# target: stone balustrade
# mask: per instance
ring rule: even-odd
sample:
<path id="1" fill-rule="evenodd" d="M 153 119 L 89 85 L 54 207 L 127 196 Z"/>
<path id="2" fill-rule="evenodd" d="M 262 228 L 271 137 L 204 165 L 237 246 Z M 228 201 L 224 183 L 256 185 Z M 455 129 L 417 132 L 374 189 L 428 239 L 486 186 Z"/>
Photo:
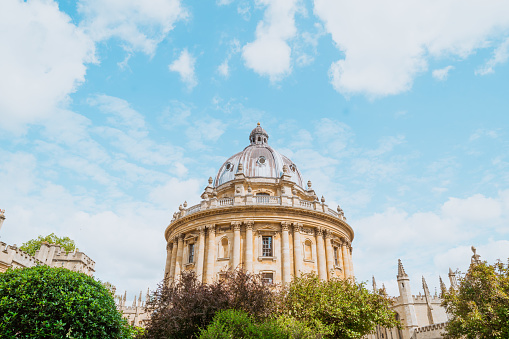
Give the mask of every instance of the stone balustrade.
<path id="1" fill-rule="evenodd" d="M 201 203 L 182 210 L 176 214 L 175 220 L 181 217 L 195 213 L 206 209 L 246 205 L 273 205 L 288 206 L 319 211 L 335 217 L 346 222 L 346 217 L 330 208 L 325 204 L 318 201 L 310 201 L 301 199 L 297 197 L 273 196 L 257 196 L 247 195 L 245 196 L 236 196 L 235 198 L 229 197 L 219 199 L 214 198 L 203 200 Z"/>

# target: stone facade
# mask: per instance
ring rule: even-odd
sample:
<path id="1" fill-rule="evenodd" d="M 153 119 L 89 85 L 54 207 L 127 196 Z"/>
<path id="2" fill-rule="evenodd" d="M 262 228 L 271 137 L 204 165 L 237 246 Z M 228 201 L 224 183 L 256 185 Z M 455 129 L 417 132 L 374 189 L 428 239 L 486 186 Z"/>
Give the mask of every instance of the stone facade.
<path id="1" fill-rule="evenodd" d="M 422 281 L 424 294 L 412 295 L 409 278 L 405 271 L 401 261 L 399 261 L 397 279 L 399 290 L 399 296 L 393 298 L 394 303 L 392 309 L 396 312 L 396 316 L 402 323 L 404 327 L 400 330 L 393 328 L 389 329 L 381 327 L 377 328 L 376 333 L 368 335 L 363 339 L 441 339 L 448 319 L 445 308 L 441 306 L 442 299 L 437 294 L 431 295 L 428 288 L 426 281 L 423 276 Z M 455 274 L 450 269 L 449 274 L 449 279 L 453 288 L 457 288 Z M 440 281 L 441 288 L 446 288 L 441 278 Z M 376 290 L 376 284 L 373 277 L 373 289 Z"/>
<path id="2" fill-rule="evenodd" d="M 146 323 L 149 319 L 149 315 L 146 311 L 145 304 L 149 297 L 150 292 L 151 291 L 147 290 L 146 297 L 145 301 L 142 301 L 142 294 L 141 290 L 138 299 L 135 295 L 133 302 L 131 306 L 126 305 L 126 301 L 127 293 L 125 292 L 123 296 L 119 295 L 115 295 L 115 299 L 116 305 L 118 310 L 122 312 L 123 316 L 131 325 L 139 327 L 145 327 Z"/>
<path id="3" fill-rule="evenodd" d="M 354 234 L 340 207 L 336 211 L 329 208 L 323 197 L 319 200 L 310 182 L 303 188 L 300 173 L 293 162 L 268 146 L 268 135 L 259 125 L 251 132 L 249 146 L 226 161 L 220 169 L 215 180 L 209 177 L 209 184 L 204 190 L 200 204 L 188 207 L 186 202 L 180 206 L 164 233 L 167 243 L 165 277 L 176 279 L 182 271 L 193 270 L 203 282 L 208 283 L 220 278 L 222 271 L 240 267 L 252 273 L 261 273 L 266 281 L 272 283 L 286 283 L 299 274 L 316 272 L 322 280 L 334 277 L 349 278 L 354 276 L 351 244 Z"/>
<path id="4" fill-rule="evenodd" d="M 71 270 L 84 273 L 90 276 L 94 273 L 95 262 L 88 257 L 85 253 L 81 252 L 77 249 L 71 252 L 67 252 L 61 248 L 59 244 L 50 244 L 46 242 L 42 242 L 40 249 L 32 256 L 21 250 L 15 245 L 9 245 L 0 241 L 0 274 L 10 268 L 15 268 L 32 267 L 38 265 L 46 265 L 52 267 L 64 267 Z M 0 210 L 0 228 L 5 218 L 4 210 Z"/>

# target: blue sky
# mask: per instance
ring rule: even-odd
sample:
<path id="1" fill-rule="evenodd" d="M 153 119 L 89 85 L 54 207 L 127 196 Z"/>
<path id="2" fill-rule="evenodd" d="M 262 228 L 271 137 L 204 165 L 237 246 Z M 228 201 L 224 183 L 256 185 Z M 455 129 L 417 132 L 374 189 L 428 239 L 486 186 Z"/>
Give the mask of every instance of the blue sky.
<path id="1" fill-rule="evenodd" d="M 471 256 L 470 245 L 475 245 L 483 258 L 491 261 L 509 258 L 509 164 L 508 153 L 509 5 L 503 1 L 375 1 L 220 0 L 195 2 L 172 0 L 138 1 L 93 0 L 33 1 L 4 0 L 0 4 L 0 203 L 7 217 L 0 235 L 2 241 L 18 245 L 31 238 L 53 232 L 75 239 L 79 248 L 96 261 L 97 278 L 109 281 L 132 295 L 148 287 L 154 288 L 163 275 L 165 256 L 164 230 L 181 202 L 197 203 L 203 188 L 226 159 L 247 146 L 249 133 L 259 120 L 271 136 L 269 143 L 296 163 L 319 195 L 323 194 L 330 207 L 341 205 L 356 234 L 353 245 L 356 277 L 363 282 L 374 276 L 394 294 L 397 259 L 401 258 L 418 294 L 421 274 L 426 277 L 430 286 L 438 286 L 438 275 L 445 276 L 449 267 L 466 270 Z"/>

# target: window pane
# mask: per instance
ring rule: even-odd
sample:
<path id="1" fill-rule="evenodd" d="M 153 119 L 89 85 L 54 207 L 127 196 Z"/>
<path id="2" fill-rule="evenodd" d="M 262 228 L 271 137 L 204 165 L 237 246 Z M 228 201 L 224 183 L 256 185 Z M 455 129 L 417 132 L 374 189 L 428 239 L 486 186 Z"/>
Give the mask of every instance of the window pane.
<path id="1" fill-rule="evenodd" d="M 262 256 L 272 257 L 273 256 L 272 245 L 272 236 L 262 236 Z"/>
<path id="2" fill-rule="evenodd" d="M 189 247 L 189 258 L 188 262 L 191 263 L 195 262 L 194 261 L 194 244 L 190 244 Z"/>
<path id="3" fill-rule="evenodd" d="M 266 284 L 272 284 L 273 282 L 273 273 L 263 273 L 262 276 L 262 281 Z"/>

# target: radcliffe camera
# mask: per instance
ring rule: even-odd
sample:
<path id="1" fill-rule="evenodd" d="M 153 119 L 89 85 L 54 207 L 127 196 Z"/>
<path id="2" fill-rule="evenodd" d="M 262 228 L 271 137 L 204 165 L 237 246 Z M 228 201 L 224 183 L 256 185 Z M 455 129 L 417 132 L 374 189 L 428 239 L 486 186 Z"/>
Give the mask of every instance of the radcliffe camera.
<path id="1" fill-rule="evenodd" d="M 509 68 L 509 2 L 490 0 L 479 2 L 436 1 L 234 0 L 197 1 L 171 0 L 144 1 L 90 0 L 1 0 L 0 5 L 0 323 L 0 338 L 217 339 L 420 339 L 509 338 L 509 238 L 509 125 L 507 83 Z"/>

